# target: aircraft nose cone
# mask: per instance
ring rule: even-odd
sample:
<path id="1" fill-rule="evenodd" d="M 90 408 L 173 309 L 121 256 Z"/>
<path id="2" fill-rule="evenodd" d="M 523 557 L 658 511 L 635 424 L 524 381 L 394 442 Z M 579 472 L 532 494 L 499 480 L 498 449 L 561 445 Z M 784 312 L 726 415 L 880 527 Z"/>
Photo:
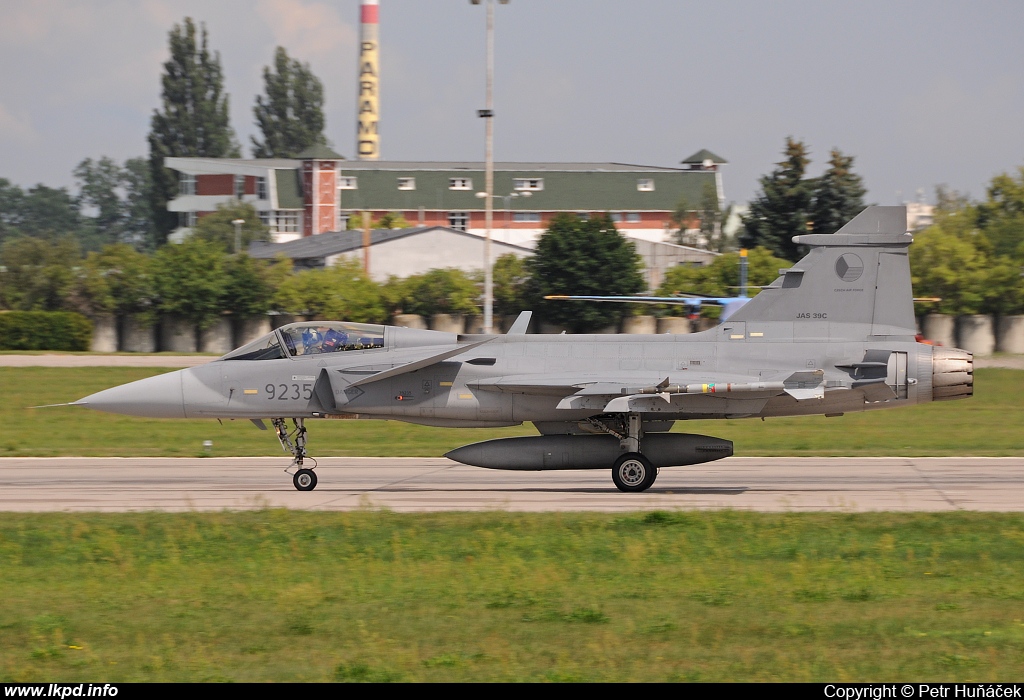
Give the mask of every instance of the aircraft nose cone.
<path id="1" fill-rule="evenodd" d="M 182 384 L 182 371 L 175 371 L 104 390 L 81 399 L 74 403 L 99 411 L 144 417 L 171 418 L 185 418 Z"/>

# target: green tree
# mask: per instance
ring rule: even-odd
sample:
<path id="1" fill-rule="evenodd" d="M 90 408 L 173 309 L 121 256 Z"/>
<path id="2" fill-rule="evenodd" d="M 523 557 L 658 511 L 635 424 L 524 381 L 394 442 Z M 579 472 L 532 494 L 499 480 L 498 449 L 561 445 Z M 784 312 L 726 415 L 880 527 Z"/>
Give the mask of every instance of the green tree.
<path id="1" fill-rule="evenodd" d="M 96 212 L 91 217 L 92 223 L 98 234 L 95 238 L 105 244 L 117 242 L 121 239 L 125 213 L 123 203 L 117 189 L 122 187 L 125 177 L 123 169 L 115 161 L 105 156 L 96 161 L 86 158 L 75 167 L 73 173 L 79 185 L 79 204 Z"/>
<path id="2" fill-rule="evenodd" d="M 494 313 L 498 315 L 515 315 L 527 309 L 526 288 L 529 278 L 526 262 L 523 258 L 514 254 L 509 253 L 499 257 L 494 264 L 492 273 Z"/>
<path id="3" fill-rule="evenodd" d="M 701 238 L 699 247 L 718 252 L 724 251 L 728 243 L 723 227 L 731 214 L 732 210 L 732 204 L 723 208 L 719 199 L 717 186 L 711 182 L 706 182 L 703 188 L 701 200 L 701 208 L 698 213 L 700 224 Z"/>
<path id="4" fill-rule="evenodd" d="M 1008 256 L 1024 263 L 1024 167 L 1019 167 L 1016 178 L 1006 173 L 1001 174 L 993 178 L 988 188 L 986 201 L 977 204 L 977 224 L 994 254 Z"/>
<path id="5" fill-rule="evenodd" d="M 330 268 L 303 271 L 289 277 L 282 282 L 274 297 L 274 304 L 280 310 L 287 313 L 307 315 L 316 320 L 343 320 L 357 322 L 383 322 L 387 314 L 380 287 L 365 274 L 360 263 L 355 260 L 342 260 Z"/>
<path id="6" fill-rule="evenodd" d="M 219 245 L 226 252 L 235 252 L 235 229 L 233 221 L 240 219 L 246 222 L 240 226 L 240 240 L 241 250 L 245 251 L 253 241 L 266 241 L 270 239 L 269 228 L 261 222 L 259 214 L 251 204 L 235 200 L 218 206 L 216 211 L 199 218 L 193 233 L 193 237 Z"/>
<path id="7" fill-rule="evenodd" d="M 74 310 L 69 297 L 75 283 L 75 268 L 80 262 L 80 251 L 77 240 L 71 236 L 63 236 L 49 240 L 37 237 L 19 236 L 6 241 L 0 249 L 0 307 L 8 309 L 26 311 L 47 311 Z"/>
<path id="8" fill-rule="evenodd" d="M 158 250 L 152 260 L 154 286 L 160 312 L 189 320 L 201 329 L 211 326 L 221 314 L 223 299 L 227 285 L 225 270 L 226 255 L 219 245 L 199 239 L 190 239 L 179 245 L 166 245 Z"/>
<path id="9" fill-rule="evenodd" d="M 718 256 L 710 265 L 695 267 L 680 265 L 667 271 L 663 282 L 656 292 L 658 296 L 667 296 L 686 294 L 694 294 L 708 296 L 735 296 L 739 294 L 740 271 L 740 256 L 737 251 Z M 778 277 L 778 269 L 788 266 L 788 262 L 775 256 L 766 248 L 755 248 L 748 251 L 748 295 L 753 296 L 758 292 L 760 287 L 770 284 Z"/>
<path id="10" fill-rule="evenodd" d="M 229 123 L 228 96 L 223 93 L 223 78 L 219 53 L 209 54 L 205 24 L 201 29 L 201 36 L 197 45 L 196 28 L 191 18 L 186 18 L 183 25 L 175 25 L 169 34 L 170 58 L 164 65 L 162 80 L 162 110 L 154 111 L 149 135 L 150 201 L 157 243 L 162 244 L 177 224 L 176 214 L 167 211 L 167 203 L 176 196 L 178 188 L 176 173 L 164 166 L 166 157 L 238 157 L 240 153 Z"/>
<path id="11" fill-rule="evenodd" d="M 23 206 L 24 193 L 22 189 L 5 178 L 0 178 L 0 245 L 9 236 L 15 234 L 19 231 L 21 223 L 21 214 Z"/>
<path id="12" fill-rule="evenodd" d="M 853 156 L 845 156 L 837 149 L 833 149 L 830 154 L 829 167 L 821 177 L 814 181 L 814 189 L 810 215 L 814 232 L 822 233 L 834 233 L 865 208 L 864 197 L 866 192 L 859 175 L 852 172 Z"/>
<path id="13" fill-rule="evenodd" d="M 549 227 L 539 238 L 535 255 L 526 262 L 530 276 L 528 296 L 544 320 L 569 328 L 573 333 L 583 333 L 597 330 L 619 322 L 630 310 L 622 305 L 559 301 L 542 299 L 548 295 L 635 295 L 645 288 L 641 261 L 632 242 L 618 232 L 609 216 L 603 215 L 584 220 L 570 214 L 561 214 L 553 218 Z"/>
<path id="14" fill-rule="evenodd" d="M 23 234 L 51 239 L 69 235 L 75 237 L 81 233 L 82 223 L 78 201 L 64 188 L 51 188 L 42 184 L 38 184 L 26 191 L 20 201 L 21 209 L 18 215 L 18 230 Z"/>
<path id="15" fill-rule="evenodd" d="M 685 195 L 681 195 L 670 218 L 673 225 L 676 229 L 672 234 L 672 241 L 678 245 L 695 246 L 698 241 L 694 231 L 699 227 L 699 216 Z"/>
<path id="16" fill-rule="evenodd" d="M 251 258 L 246 253 L 228 257 L 225 263 L 226 284 L 221 306 L 223 310 L 231 313 L 234 317 L 245 319 L 264 316 L 271 310 L 273 298 L 276 290 L 268 264 L 264 261 Z"/>
<path id="17" fill-rule="evenodd" d="M 981 312 L 985 306 L 986 299 L 985 288 L 989 262 L 984 252 L 977 247 L 972 239 L 946 230 L 940 225 L 934 225 L 915 235 L 914 243 L 910 248 L 910 258 L 914 295 L 920 297 L 936 297 L 940 299 L 936 304 L 917 308 L 918 312 L 929 313 L 969 314 Z"/>
<path id="18" fill-rule="evenodd" d="M 390 295 L 393 302 L 397 299 L 396 311 L 429 317 L 438 313 L 479 315 L 480 286 L 481 282 L 478 275 L 472 275 L 456 268 L 433 269 L 425 273 L 411 276 L 401 281 L 398 286 L 399 293 Z"/>
<path id="19" fill-rule="evenodd" d="M 327 141 L 323 133 L 325 122 L 323 111 L 323 85 L 311 71 L 309 65 L 289 58 L 284 48 L 279 46 L 275 52 L 273 73 L 269 66 L 263 69 L 266 97 L 257 96 L 254 111 L 255 118 L 264 138 L 262 142 L 251 136 L 255 158 L 291 158 L 313 145 L 326 145 Z"/>
<path id="20" fill-rule="evenodd" d="M 807 233 L 813 199 L 813 191 L 809 182 L 804 179 L 807 166 L 809 162 L 806 146 L 801 142 L 788 137 L 784 151 L 784 158 L 773 172 L 761 178 L 761 191 L 750 205 L 750 210 L 743 220 L 743 232 L 740 237 L 740 244 L 747 248 L 766 247 L 779 257 L 788 260 L 797 260 L 800 256 L 799 247 L 790 240 L 794 236 Z"/>
<path id="21" fill-rule="evenodd" d="M 107 156 L 95 161 L 90 158 L 81 161 L 73 171 L 79 186 L 78 203 L 91 213 L 85 217 L 88 231 L 83 237 L 86 249 L 97 249 L 103 245 L 122 242 L 131 244 L 139 249 L 152 249 L 152 218 L 149 206 L 149 167 L 143 158 L 128 159 L 122 167 Z"/>
<path id="22" fill-rule="evenodd" d="M 371 227 L 375 229 L 397 229 L 408 228 L 412 225 L 398 212 L 386 212 L 377 220 L 372 223 Z"/>

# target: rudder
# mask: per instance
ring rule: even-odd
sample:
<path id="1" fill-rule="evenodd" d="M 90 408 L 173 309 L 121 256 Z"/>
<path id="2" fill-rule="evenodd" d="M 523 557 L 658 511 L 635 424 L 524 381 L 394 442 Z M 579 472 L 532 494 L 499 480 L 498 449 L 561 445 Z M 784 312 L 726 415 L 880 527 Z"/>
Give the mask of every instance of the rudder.
<path id="1" fill-rule="evenodd" d="M 913 337 L 916 332 L 908 252 L 913 237 L 906 232 L 906 208 L 902 206 L 870 206 L 834 234 L 810 234 L 793 237 L 794 242 L 811 247 L 809 253 L 790 269 L 780 271 L 781 276 L 732 316 L 733 321 L 762 321 L 827 323 L 833 334 L 852 339 L 885 336 Z"/>

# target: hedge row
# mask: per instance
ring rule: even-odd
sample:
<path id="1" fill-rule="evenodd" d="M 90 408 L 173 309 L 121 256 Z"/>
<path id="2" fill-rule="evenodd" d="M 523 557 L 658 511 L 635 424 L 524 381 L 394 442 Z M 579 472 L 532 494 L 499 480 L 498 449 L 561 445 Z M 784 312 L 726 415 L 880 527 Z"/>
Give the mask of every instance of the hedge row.
<path id="1" fill-rule="evenodd" d="M 91 342 L 92 330 L 92 322 L 83 315 L 71 312 L 15 311 L 0 312 L 0 350 L 34 350 L 89 351 Z"/>

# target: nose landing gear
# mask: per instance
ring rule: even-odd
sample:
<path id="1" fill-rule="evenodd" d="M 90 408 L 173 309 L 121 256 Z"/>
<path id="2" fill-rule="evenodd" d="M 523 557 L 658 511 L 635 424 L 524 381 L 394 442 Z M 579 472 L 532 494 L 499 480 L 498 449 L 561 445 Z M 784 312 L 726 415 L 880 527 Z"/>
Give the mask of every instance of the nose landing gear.
<path id="1" fill-rule="evenodd" d="M 295 418 L 293 422 L 295 427 L 294 431 L 289 432 L 285 418 L 276 418 L 272 420 L 277 436 L 284 450 L 290 452 L 293 456 L 293 461 L 285 470 L 286 474 L 293 467 L 298 467 L 297 471 L 293 475 L 293 484 L 296 489 L 302 491 L 310 491 L 314 490 L 318 482 L 316 474 L 313 470 L 316 466 L 316 460 L 309 458 L 313 463 L 313 468 L 305 468 L 304 463 L 308 456 L 306 449 L 306 430 L 303 418 Z"/>

